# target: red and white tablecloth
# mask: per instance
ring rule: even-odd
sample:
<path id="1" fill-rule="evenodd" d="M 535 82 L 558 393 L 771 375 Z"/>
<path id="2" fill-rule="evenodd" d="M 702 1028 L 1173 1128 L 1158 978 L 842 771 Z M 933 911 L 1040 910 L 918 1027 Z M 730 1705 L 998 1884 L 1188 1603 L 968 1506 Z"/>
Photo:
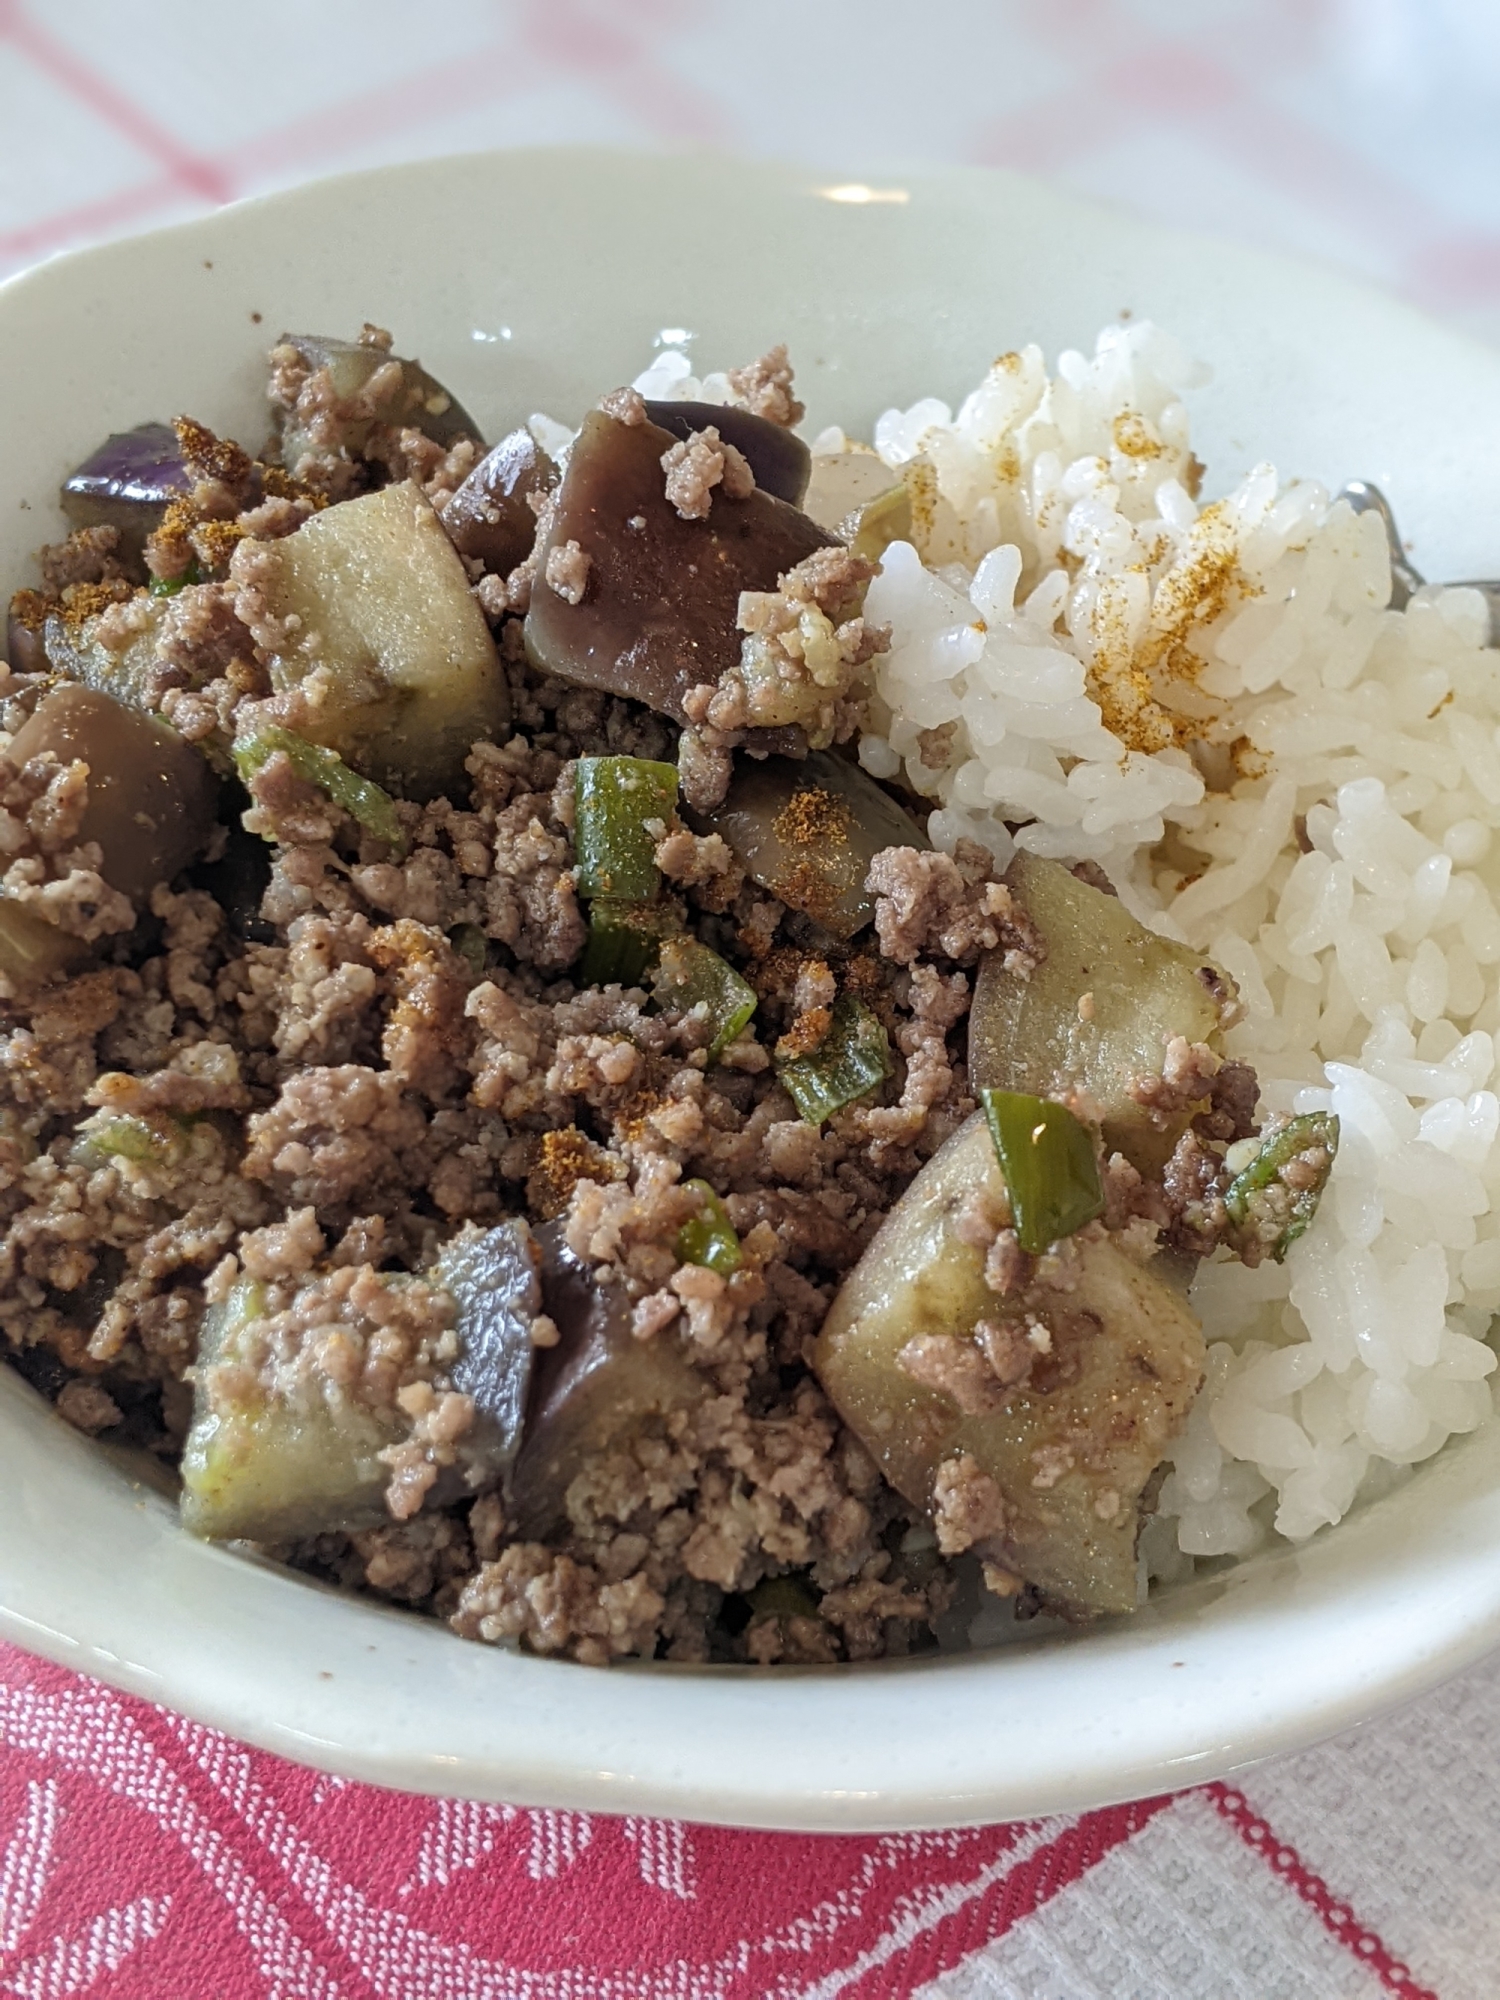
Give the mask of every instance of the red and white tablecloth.
<path id="1" fill-rule="evenodd" d="M 955 2000 L 1360 2000 L 1383 1993 L 1491 2000 L 1500 1990 L 1500 1667 L 1485 1667 L 1401 1714 L 1239 1780 L 1086 1817 L 912 1837 L 794 1837 L 396 1797 L 303 1772 L 16 1652 L 0 1649 L 0 1994 L 48 2000 L 791 2000 L 791 1996 L 942 1996 Z M 1500 337 L 1500 11 L 1491 0 L 992 0 L 511 0 L 0 0 L 0 269 L 325 171 L 506 142 L 704 143 L 840 166 L 945 159 L 1022 167 L 1152 214 L 1337 260 L 1490 337 Z"/>
<path id="2" fill-rule="evenodd" d="M 1492 2000 L 1500 1984 L 1495 1844 L 1500 1777 L 1500 1670 L 1477 1671 L 1401 1715 L 1226 1783 L 1100 1812 L 970 1830 L 870 1837 L 799 1836 L 405 1797 L 318 1776 L 17 1652 L 0 1648 L 0 1993 L 35 2000 L 587 2000 L 889 2000 L 1378 2000 L 1382 1994 Z"/>

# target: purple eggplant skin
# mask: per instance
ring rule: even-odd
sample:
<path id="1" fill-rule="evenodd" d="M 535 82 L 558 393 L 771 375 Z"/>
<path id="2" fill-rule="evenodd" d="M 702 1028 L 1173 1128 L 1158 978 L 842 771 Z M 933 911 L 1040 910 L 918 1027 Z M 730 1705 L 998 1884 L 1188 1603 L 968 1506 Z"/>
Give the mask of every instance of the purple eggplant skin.
<path id="1" fill-rule="evenodd" d="M 119 559 L 129 564 L 140 563 L 145 540 L 159 526 L 167 505 L 191 491 L 193 481 L 184 464 L 178 439 L 169 424 L 151 421 L 125 432 L 112 434 L 69 474 L 60 491 L 61 507 L 75 528 L 108 525 L 120 530 Z"/>
<path id="2" fill-rule="evenodd" d="M 684 400 L 647 400 L 644 404 L 648 420 L 680 441 L 711 426 L 716 428 L 721 439 L 737 448 L 749 463 L 758 488 L 795 507 L 800 507 L 811 480 L 812 461 L 809 447 L 791 431 L 753 413 L 728 404 L 723 406 Z"/>
<path id="3" fill-rule="evenodd" d="M 47 694 L 7 747 L 7 759 L 18 766 L 47 751 L 64 764 L 82 760 L 89 768 L 87 801 L 78 833 L 79 845 L 97 841 L 102 852 L 100 871 L 107 883 L 140 905 L 157 884 L 169 881 L 204 849 L 215 825 L 218 783 L 204 757 L 161 720 L 92 688 L 63 684 Z"/>
<path id="4" fill-rule="evenodd" d="M 44 673 L 51 670 L 42 626 L 31 624 L 11 610 L 7 619 L 5 659 L 12 672 L 18 675 Z"/>
<path id="5" fill-rule="evenodd" d="M 557 1344 L 537 1351 L 533 1366 L 523 1447 L 512 1471 L 510 1509 L 512 1527 L 527 1539 L 544 1535 L 565 1517 L 567 1489 L 580 1472 L 664 1413 L 693 1403 L 706 1393 L 707 1379 L 689 1365 L 669 1332 L 639 1341 L 632 1332 L 631 1304 L 623 1286 L 599 1286 L 590 1267 L 567 1247 L 561 1219 L 541 1225 L 534 1233 L 540 1253 L 543 1307 L 560 1332 Z"/>
<path id="6" fill-rule="evenodd" d="M 527 499 L 530 493 L 552 491 L 560 477 L 555 462 L 541 449 L 524 426 L 508 435 L 490 450 L 441 509 L 441 523 L 461 556 L 482 562 L 487 572 L 504 576 L 526 560 L 536 538 L 537 518 Z"/>
<path id="7" fill-rule="evenodd" d="M 696 686 L 714 683 L 740 660 L 739 598 L 742 591 L 773 591 L 779 576 L 834 539 L 795 508 L 761 490 L 733 500 L 716 488 L 707 518 L 684 520 L 666 497 L 662 457 L 676 440 L 650 421 L 627 424 L 597 408 L 589 413 L 572 447 L 547 536 L 539 549 L 539 573 L 525 625 L 525 647 L 534 668 L 564 681 L 633 698 L 679 721 L 687 721 L 683 698 Z M 572 605 L 544 582 L 547 555 L 574 539 L 590 560 L 586 587 L 580 603 Z M 801 730 L 759 732 L 773 738 L 747 747 L 784 752 L 806 748 Z"/>
<path id="8" fill-rule="evenodd" d="M 460 1235 L 446 1245 L 432 1275 L 456 1300 L 460 1356 L 449 1371 L 453 1389 L 472 1398 L 476 1417 L 464 1445 L 487 1482 L 504 1481 L 521 1447 L 527 1398 L 537 1350 L 532 1343 L 530 1327 L 543 1308 L 537 1247 L 525 1219 L 513 1218 L 491 1229 Z"/>

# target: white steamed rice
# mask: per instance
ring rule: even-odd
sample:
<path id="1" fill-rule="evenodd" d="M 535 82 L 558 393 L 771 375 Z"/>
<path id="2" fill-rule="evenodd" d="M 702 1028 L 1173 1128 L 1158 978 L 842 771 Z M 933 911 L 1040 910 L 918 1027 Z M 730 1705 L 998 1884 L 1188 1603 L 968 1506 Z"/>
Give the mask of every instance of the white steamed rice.
<path id="1" fill-rule="evenodd" d="M 1265 1112 L 1334 1110 L 1343 1141 L 1316 1223 L 1280 1267 L 1214 1262 L 1201 1268 L 1194 1297 L 1211 1340 L 1207 1382 L 1175 1454 L 1146 1550 L 1156 1575 L 1185 1575 L 1193 1558 L 1247 1554 L 1274 1534 L 1301 1541 L 1489 1417 L 1496 1355 L 1485 1340 L 1500 1303 L 1500 1101 L 1494 1093 L 1500 942 L 1500 653 L 1486 650 L 1487 607 L 1475 591 L 1428 588 L 1395 613 L 1381 523 L 1263 464 L 1221 502 L 1199 506 L 1183 394 L 1207 374 L 1156 327 L 1108 327 L 1091 358 L 1066 351 L 1050 379 L 1037 347 L 1001 359 L 956 413 L 932 398 L 880 418 L 873 445 L 914 491 L 914 543 L 893 545 L 869 593 L 868 615 L 894 628 L 861 761 L 934 799 L 933 840 L 979 839 L 1004 866 L 1014 848 L 1102 863 L 1138 915 L 1213 955 L 1237 979 L 1248 1017 L 1227 1036 L 1228 1052 L 1256 1066 Z M 727 400 L 724 377 L 693 378 L 686 355 L 668 350 L 637 383 L 644 394 Z M 1165 739 L 1195 717 L 1221 749 L 1215 762 Z M 849 448 L 836 430 L 814 442 L 820 454 Z"/>

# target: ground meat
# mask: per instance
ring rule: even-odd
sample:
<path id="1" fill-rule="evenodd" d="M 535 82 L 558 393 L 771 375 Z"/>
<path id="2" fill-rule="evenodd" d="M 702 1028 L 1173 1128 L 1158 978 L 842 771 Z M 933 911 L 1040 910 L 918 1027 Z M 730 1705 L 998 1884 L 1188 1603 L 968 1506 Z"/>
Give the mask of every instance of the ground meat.
<path id="1" fill-rule="evenodd" d="M 728 749 L 711 745 L 703 733 L 689 726 L 683 730 L 679 744 L 679 778 L 685 802 L 696 811 L 710 812 L 723 802 L 732 774 L 732 759 Z"/>
<path id="2" fill-rule="evenodd" d="M 993 859 L 974 843 L 961 839 L 953 856 L 901 846 L 882 850 L 872 860 L 864 886 L 876 899 L 875 923 L 883 954 L 897 963 L 910 965 L 921 956 L 941 955 L 959 964 L 973 964 L 981 952 L 1003 948 L 1006 968 L 1026 978 L 1043 956 L 1043 944 L 1025 912 L 1004 883 L 992 878 Z"/>
<path id="3" fill-rule="evenodd" d="M 342 1217 L 364 1209 L 383 1212 L 401 1201 L 409 1184 L 412 1157 L 425 1151 L 426 1119 L 395 1076 L 360 1064 L 311 1068 L 290 1075 L 273 1105 L 248 1119 L 244 1174 L 265 1183 L 288 1204 L 312 1204 L 322 1216 Z"/>
<path id="4" fill-rule="evenodd" d="M 1197 1108 L 1208 1098 L 1222 1061 L 1205 1043 L 1189 1043 L 1185 1037 L 1177 1036 L 1167 1042 L 1161 1072 L 1138 1075 L 1127 1088 L 1132 1099 L 1147 1111 L 1153 1125 L 1165 1130 L 1185 1112 Z"/>
<path id="5" fill-rule="evenodd" d="M 595 1570 L 533 1542 L 512 1545 L 494 1562 L 486 1564 L 466 1587 L 451 1623 L 461 1635 L 497 1643 L 524 1639 L 533 1650 L 543 1653 L 569 1652 L 585 1664 L 603 1664 L 613 1657 L 652 1652 L 665 1605 L 663 1597 L 640 1576 L 604 1583 Z"/>
<path id="6" fill-rule="evenodd" d="M 729 385 L 736 405 L 783 427 L 790 427 L 801 421 L 806 409 L 792 394 L 793 373 L 785 344 L 778 344 L 751 363 L 728 372 Z"/>
<path id="7" fill-rule="evenodd" d="M 591 560 L 575 539 L 549 549 L 543 574 L 546 585 L 571 606 L 581 603 L 586 592 Z"/>
<path id="8" fill-rule="evenodd" d="M 655 843 L 654 861 L 669 880 L 698 892 L 695 899 L 704 910 L 719 912 L 729 909 L 746 881 L 745 869 L 719 834 L 699 836 L 682 827 L 675 827 Z"/>
<path id="9" fill-rule="evenodd" d="M 859 612 L 864 590 L 877 565 L 838 546 L 818 550 L 779 578 L 776 592 L 741 592 L 738 611 L 739 629 L 744 633 L 739 664 L 725 671 L 717 685 L 691 691 L 684 704 L 690 723 L 733 739 L 744 728 L 800 726 L 814 748 L 846 740 L 859 725 L 868 693 L 865 665 L 890 645 L 889 628 L 866 625 Z"/>
<path id="10" fill-rule="evenodd" d="M 939 1463 L 934 1483 L 933 1515 L 940 1553 L 950 1556 L 961 1553 L 978 1542 L 1004 1537 L 1010 1515 L 997 1483 L 981 1470 L 971 1455 L 960 1453 Z"/>
<path id="11" fill-rule="evenodd" d="M 122 1421 L 122 1412 L 111 1396 L 97 1383 L 86 1377 L 76 1377 L 65 1383 L 57 1398 L 57 1412 L 76 1428 L 91 1436 L 112 1428 Z"/>
<path id="12" fill-rule="evenodd" d="M 907 1342 L 897 1354 L 897 1364 L 911 1379 L 946 1396 L 964 1416 L 982 1415 L 1004 1408 L 1012 1388 L 998 1377 L 986 1353 L 975 1341 L 950 1334 L 922 1334 Z"/>
<path id="13" fill-rule="evenodd" d="M 709 515 L 713 488 L 719 485 L 730 500 L 746 499 L 755 489 L 755 477 L 748 462 L 736 447 L 721 438 L 717 429 L 711 426 L 671 445 L 662 457 L 667 499 L 683 519 L 703 519 Z"/>
<path id="14" fill-rule="evenodd" d="M 48 595 L 59 595 L 71 586 L 98 583 L 122 574 L 116 555 L 119 542 L 119 530 L 112 526 L 101 525 L 74 530 L 62 543 L 46 546 L 37 551 L 37 561 L 42 573 L 43 589 Z"/>
<path id="15" fill-rule="evenodd" d="M 645 401 L 638 391 L 630 387 L 622 387 L 610 392 L 600 399 L 598 406 L 600 410 L 626 425 L 634 426 L 647 421 Z"/>

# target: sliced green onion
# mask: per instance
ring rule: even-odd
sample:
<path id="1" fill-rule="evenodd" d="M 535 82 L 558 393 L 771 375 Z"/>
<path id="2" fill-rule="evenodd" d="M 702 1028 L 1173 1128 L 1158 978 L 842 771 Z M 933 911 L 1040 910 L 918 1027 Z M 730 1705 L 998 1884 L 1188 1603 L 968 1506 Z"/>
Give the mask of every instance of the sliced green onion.
<path id="1" fill-rule="evenodd" d="M 794 1572 L 779 1576 L 763 1578 L 748 1595 L 752 1622 L 769 1617 L 798 1617 L 817 1618 L 820 1614 L 820 1600 L 807 1574 Z"/>
<path id="2" fill-rule="evenodd" d="M 149 595 L 160 598 L 173 596 L 189 585 L 197 585 L 201 580 L 201 574 L 196 560 L 190 560 L 184 572 L 176 578 L 153 578 L 149 587 Z"/>
<path id="3" fill-rule="evenodd" d="M 488 943 L 485 932 L 477 925 L 464 923 L 456 926 L 448 932 L 448 940 L 454 951 L 468 966 L 476 978 L 481 978 L 486 968 Z"/>
<path id="4" fill-rule="evenodd" d="M 1043 1254 L 1052 1243 L 1066 1237 L 1103 1212 L 1104 1200 L 1092 1138 L 1086 1128 L 1063 1105 L 1030 1095 L 989 1088 L 979 1091 L 1007 1188 L 1017 1240 L 1023 1250 L 1035 1255 Z"/>
<path id="5" fill-rule="evenodd" d="M 675 934 L 680 927 L 680 917 L 671 905 L 629 903 L 601 896 L 590 903 L 589 934 L 577 976 L 582 985 L 601 986 L 616 984 L 628 987 L 639 986 L 655 964 L 664 939 Z"/>
<path id="6" fill-rule="evenodd" d="M 233 756 L 241 778 L 247 784 L 276 751 L 284 753 L 300 777 L 324 791 L 334 804 L 350 814 L 362 827 L 403 855 L 408 845 L 391 797 L 380 786 L 354 772 L 335 751 L 309 741 L 278 725 L 269 725 L 247 740 L 233 745 Z"/>
<path id="7" fill-rule="evenodd" d="M 676 1253 L 680 1261 L 705 1267 L 727 1277 L 739 1268 L 742 1260 L 739 1238 L 718 1195 L 705 1180 L 694 1179 L 684 1183 L 685 1189 L 698 1194 L 702 1205 L 699 1214 L 681 1227 L 676 1238 Z"/>
<path id="8" fill-rule="evenodd" d="M 100 1162 L 116 1157 L 138 1163 L 160 1165 L 182 1157 L 192 1120 L 180 1117 L 164 1116 L 152 1122 L 133 1114 L 122 1113 L 88 1121 L 79 1129 L 75 1143 L 78 1156 L 86 1162 Z"/>
<path id="9" fill-rule="evenodd" d="M 654 859 L 655 839 L 644 824 L 652 820 L 670 822 L 674 819 L 678 782 L 677 766 L 623 756 L 597 756 L 578 759 L 575 778 L 575 884 L 579 895 L 640 903 L 652 901 L 659 892 L 661 876 Z"/>
<path id="10" fill-rule="evenodd" d="M 1328 1179 L 1339 1144 L 1340 1120 L 1331 1113 L 1315 1112 L 1294 1117 L 1265 1141 L 1257 1155 L 1230 1183 L 1225 1192 L 1225 1206 L 1233 1224 L 1250 1230 L 1268 1245 L 1272 1259 L 1281 1263 L 1290 1247 L 1310 1227 Z M 1291 1185 L 1284 1177 L 1284 1171 L 1303 1155 L 1313 1155 L 1306 1163 L 1307 1186 Z"/>
<path id="11" fill-rule="evenodd" d="M 756 1009 L 756 992 L 724 959 L 707 947 L 688 937 L 673 937 L 662 943 L 651 987 L 658 1006 L 686 1011 L 702 1010 L 711 1031 L 709 1057 L 716 1057 L 744 1028 Z"/>
<path id="12" fill-rule="evenodd" d="M 834 1002 L 827 1034 L 816 1051 L 777 1063 L 780 1080 L 791 1096 L 804 1122 L 819 1126 L 834 1113 L 874 1089 L 891 1074 L 892 1064 L 886 1030 L 872 1011 L 847 993 Z"/>

